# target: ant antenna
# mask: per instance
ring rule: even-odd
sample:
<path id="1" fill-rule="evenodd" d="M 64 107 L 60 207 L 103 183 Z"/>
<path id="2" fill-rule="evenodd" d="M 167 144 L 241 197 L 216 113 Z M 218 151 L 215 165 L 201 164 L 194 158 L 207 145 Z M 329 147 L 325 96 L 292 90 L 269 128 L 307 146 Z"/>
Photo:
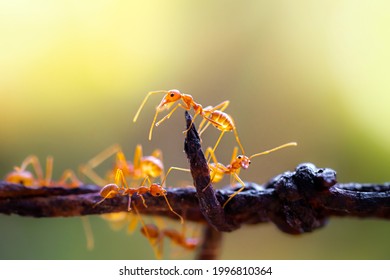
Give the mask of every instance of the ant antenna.
<path id="1" fill-rule="evenodd" d="M 146 103 L 147 99 L 152 95 L 158 93 L 165 93 L 165 94 L 169 91 L 163 90 L 160 90 L 156 91 L 152 91 L 147 94 L 140 106 L 136 114 L 133 119 L 133 122 L 136 122 L 140 113 L 142 109 Z"/>
<path id="2" fill-rule="evenodd" d="M 249 159 L 253 159 L 251 158 L 255 157 L 268 154 L 275 151 L 280 150 L 280 149 L 292 146 L 297 146 L 297 143 L 295 142 L 291 142 L 284 144 L 269 150 L 259 153 L 254 154 L 249 157 Z"/>

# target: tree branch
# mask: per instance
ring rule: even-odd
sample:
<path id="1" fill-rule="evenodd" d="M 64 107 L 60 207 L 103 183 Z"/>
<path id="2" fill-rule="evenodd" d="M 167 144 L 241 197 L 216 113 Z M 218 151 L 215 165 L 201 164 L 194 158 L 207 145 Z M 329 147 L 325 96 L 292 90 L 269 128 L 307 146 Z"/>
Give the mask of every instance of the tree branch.
<path id="1" fill-rule="evenodd" d="M 317 168 L 312 164 L 306 163 L 298 166 L 295 171 L 283 173 L 262 186 L 251 183 L 226 206 L 224 210 L 225 219 L 236 225 L 253 224 L 272 222 L 285 233 L 296 234 L 312 231 L 323 226 L 328 218 L 332 216 L 349 216 L 353 217 L 390 219 L 390 184 L 362 184 L 356 183 L 336 184 L 335 171 L 325 168 Z M 0 181 L 0 213 L 36 217 L 67 217 L 127 211 L 127 197 L 115 197 L 95 206 L 101 199 L 99 192 L 101 188 L 97 186 L 88 185 L 73 189 L 58 187 L 27 188 L 21 185 Z M 196 222 L 204 222 L 212 220 L 204 217 L 198 202 L 196 190 L 192 187 L 186 188 L 168 188 L 167 196 L 173 208 L 187 219 Z M 144 195 L 148 208 L 144 207 L 139 197 L 134 197 L 133 201 L 142 214 L 158 215 L 176 218 L 169 210 L 163 198 L 156 198 L 149 195 Z M 215 197 L 219 203 L 223 203 L 236 189 L 229 187 L 215 191 Z"/>
<path id="2" fill-rule="evenodd" d="M 190 163 L 190 168 L 199 203 L 199 208 L 209 225 L 220 231 L 231 231 L 238 228 L 239 224 L 234 221 L 236 220 L 226 219 L 225 212 L 220 203 L 212 186 L 210 176 L 210 171 L 201 147 L 201 141 L 199 136 L 192 121 L 192 118 L 189 113 L 185 111 L 186 124 L 187 128 L 187 132 L 185 140 L 184 149 Z"/>
<path id="3" fill-rule="evenodd" d="M 282 231 L 291 234 L 299 234 L 312 231 L 325 225 L 328 218 L 334 216 L 348 216 L 364 218 L 373 218 L 390 219 L 390 183 L 380 184 L 361 184 L 357 183 L 337 184 L 336 179 L 336 171 L 326 168 L 317 168 L 311 163 L 300 164 L 293 172 L 289 171 L 277 176 L 262 186 L 252 183 L 247 183 L 247 187 L 240 193 L 223 209 L 220 205 L 236 190 L 230 186 L 214 191 L 211 185 L 204 192 L 203 189 L 210 184 L 210 179 L 207 166 L 194 125 L 193 124 L 187 134 L 185 148 L 190 164 L 195 187 L 181 188 L 167 188 L 167 197 L 173 208 L 187 219 L 192 221 L 206 223 L 218 231 L 233 231 L 245 224 L 254 224 L 272 222 Z M 101 199 L 99 192 L 101 187 L 92 185 L 87 185 L 76 188 L 51 187 L 31 188 L 0 181 L 0 213 L 36 217 L 67 217 L 127 211 L 127 197 L 120 196 L 110 199 L 106 199 L 103 203 L 96 205 Z M 157 198 L 146 194 L 144 197 L 148 207 L 144 207 L 140 197 L 133 197 L 133 201 L 142 214 L 168 216 L 172 218 L 177 218 L 168 208 L 163 197 Z M 187 126 L 191 117 L 187 117 Z"/>

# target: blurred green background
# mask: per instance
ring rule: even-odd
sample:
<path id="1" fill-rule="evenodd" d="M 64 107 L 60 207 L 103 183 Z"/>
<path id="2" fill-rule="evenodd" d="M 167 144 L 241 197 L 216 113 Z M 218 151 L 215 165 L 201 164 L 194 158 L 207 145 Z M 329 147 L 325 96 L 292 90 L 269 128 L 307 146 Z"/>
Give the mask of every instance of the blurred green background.
<path id="1" fill-rule="evenodd" d="M 301 162 L 312 162 L 320 167 L 331 167 L 337 171 L 339 182 L 389 182 L 390 151 L 389 108 L 390 22 L 388 1 L 360 1 L 344 0 L 322 1 L 104 1 L 17 1 L 0 1 L 0 177 L 4 176 L 30 154 L 36 154 L 43 162 L 48 154 L 54 156 L 54 178 L 58 178 L 65 168 L 75 169 L 108 146 L 119 142 L 131 159 L 136 144 L 142 143 L 146 155 L 156 148 L 163 150 L 165 166 L 188 167 L 183 150 L 184 111 L 179 109 L 170 120 L 155 129 L 152 141 L 146 140 L 154 111 L 163 96 L 152 96 L 135 124 L 132 119 L 147 91 L 175 88 L 192 95 L 196 101 L 206 106 L 230 100 L 230 105 L 226 111 L 234 117 L 241 140 L 249 155 L 291 141 L 297 141 L 300 145 L 260 158 L 255 158 L 249 170 L 241 172 L 242 180 L 262 183 L 282 172 L 293 169 Z M 390 224 L 386 221 L 333 218 L 325 228 L 298 237 L 283 234 L 272 224 L 248 226 L 224 236 L 222 259 L 388 259 L 390 255 Z M 0 215 L 0 259 L 149 259 L 155 257 L 148 243 L 138 232 L 128 236 L 125 230 L 114 232 L 100 217 L 89 217 L 95 236 L 95 249 L 87 251 L 81 218 L 38 219 Z M 231 132 L 224 136 L 217 154 L 220 161 L 226 163 L 236 142 Z M 169 179 L 168 185 L 184 185 L 192 180 L 189 175 L 177 173 Z M 220 133 L 211 127 L 203 136 L 203 145 L 213 145 Z M 175 254 L 174 258 L 192 258 L 192 254 Z"/>

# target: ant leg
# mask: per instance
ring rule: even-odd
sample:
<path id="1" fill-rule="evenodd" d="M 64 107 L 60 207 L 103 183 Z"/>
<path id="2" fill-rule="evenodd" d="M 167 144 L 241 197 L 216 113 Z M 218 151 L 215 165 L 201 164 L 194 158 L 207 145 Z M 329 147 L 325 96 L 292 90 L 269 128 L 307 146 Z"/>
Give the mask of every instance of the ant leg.
<path id="1" fill-rule="evenodd" d="M 205 127 L 203 127 L 207 120 L 208 120 L 205 116 L 199 125 L 198 129 L 199 131 L 199 133 L 200 137 L 207 128 L 208 128 L 211 123 L 212 122 L 208 122 Z"/>
<path id="2" fill-rule="evenodd" d="M 131 197 L 132 199 L 132 194 L 129 194 L 128 197 L 128 209 L 129 213 L 132 209 L 131 208 L 131 204 L 132 200 Z M 144 203 L 144 200 L 142 196 L 141 197 Z"/>
<path id="3" fill-rule="evenodd" d="M 44 180 L 43 177 L 43 173 L 42 168 L 40 164 L 39 160 L 36 156 L 32 155 L 30 155 L 23 161 L 20 167 L 21 168 L 16 168 L 20 171 L 25 171 L 30 164 L 32 165 L 33 169 L 36 174 L 37 178 L 37 181 L 40 183 L 38 184 L 42 184 Z"/>
<path id="4" fill-rule="evenodd" d="M 182 225 L 184 222 L 184 220 L 182 216 L 173 210 L 172 206 L 170 204 L 166 195 L 164 193 L 163 195 L 164 199 L 165 199 L 168 206 L 171 212 L 175 214 L 178 218 L 179 216 L 180 222 Z"/>
<path id="5" fill-rule="evenodd" d="M 97 185 L 99 186 L 103 186 L 108 183 L 107 181 L 102 178 L 98 175 L 97 176 L 96 172 L 91 169 L 90 169 L 85 166 L 81 166 L 80 169 L 81 172 Z"/>
<path id="6" fill-rule="evenodd" d="M 139 169 L 141 164 L 141 160 L 143 156 L 142 145 L 138 144 L 135 149 L 134 156 L 133 160 L 134 170 L 138 170 Z"/>
<path id="7" fill-rule="evenodd" d="M 219 144 L 219 143 L 223 136 L 226 131 L 221 131 L 221 133 L 213 149 L 212 148 L 212 153 L 216 154 L 215 153 L 215 151 L 217 147 Z"/>
<path id="8" fill-rule="evenodd" d="M 190 171 L 187 169 L 175 167 L 171 167 L 168 171 L 161 185 L 159 185 L 163 190 L 162 194 L 171 212 L 178 216 L 181 222 L 182 225 L 184 221 L 183 217 L 173 210 L 172 206 L 171 206 L 165 193 L 166 193 L 166 191 L 163 187 L 163 183 L 164 184 L 168 174 L 169 174 L 170 171 L 174 169 L 184 171 Z M 149 183 L 150 185 L 150 181 L 149 179 Z"/>
<path id="9" fill-rule="evenodd" d="M 163 239 L 164 235 L 162 231 L 160 231 L 158 227 L 154 224 L 148 224 L 142 227 L 141 228 L 141 233 L 148 239 L 149 243 L 152 247 L 154 252 L 157 259 L 161 259 L 163 254 Z"/>
<path id="10" fill-rule="evenodd" d="M 123 150 L 121 148 L 118 144 L 115 144 L 107 148 L 97 155 L 88 161 L 87 166 L 91 168 L 95 168 L 108 158 L 113 155 Z"/>
<path id="11" fill-rule="evenodd" d="M 50 186 L 51 184 L 52 175 L 53 167 L 53 158 L 52 156 L 48 156 L 46 160 L 46 174 L 45 179 L 44 181 L 46 186 Z"/>
<path id="12" fill-rule="evenodd" d="M 138 194 L 140 197 L 142 201 L 145 208 L 147 208 L 148 207 L 144 198 L 142 195 L 142 194 L 146 192 L 141 192 L 139 189 L 142 187 L 138 188 L 138 192 L 136 188 L 135 191 L 131 193 L 129 193 L 129 201 L 130 199 L 130 195 L 134 193 L 134 192 Z M 146 181 L 148 181 L 149 185 L 151 184 L 150 180 L 148 176 L 146 176 L 143 181 L 142 180 L 141 186 L 144 186 Z M 129 207 L 130 207 L 130 201 L 128 206 Z M 130 208 L 127 209 L 132 209 Z"/>
<path id="13" fill-rule="evenodd" d="M 236 159 L 238 151 L 238 147 L 236 146 L 235 146 L 232 153 L 231 162 L 232 162 Z"/>
<path id="14" fill-rule="evenodd" d="M 152 242 L 151 233 L 149 233 L 148 227 L 147 227 L 138 210 L 136 206 L 134 205 L 133 204 L 138 220 L 140 221 L 142 228 L 142 232 L 144 233 L 150 244 L 157 259 L 161 259 L 162 256 L 160 251 L 154 246 L 154 242 Z"/>
<path id="15" fill-rule="evenodd" d="M 236 140 L 241 150 L 242 154 L 246 155 L 245 154 L 245 152 L 243 147 L 238 136 L 238 134 L 236 128 L 233 129 Z"/>
<path id="16" fill-rule="evenodd" d="M 103 199 L 95 204 L 94 207 L 99 204 L 103 202 L 105 199 L 109 198 L 113 198 L 122 191 L 122 195 L 124 194 L 123 190 L 123 186 L 119 187 L 118 185 L 120 182 L 120 178 L 119 178 L 121 174 L 123 175 L 122 171 L 119 168 L 115 177 L 115 184 L 108 184 L 103 187 L 100 192 L 100 194 L 103 198 Z M 125 185 L 126 186 L 127 186 L 126 181 L 124 181 Z"/>
<path id="17" fill-rule="evenodd" d="M 95 207 L 100 204 L 105 200 L 108 198 L 114 197 L 111 195 L 115 195 L 119 192 L 116 190 L 110 190 L 103 198 L 103 199 L 96 203 L 93 207 Z"/>
<path id="18" fill-rule="evenodd" d="M 107 181 L 98 175 L 93 169 L 100 165 L 103 162 L 111 156 L 115 154 L 117 154 L 121 152 L 121 147 L 116 144 L 106 149 L 91 159 L 84 165 L 80 167 L 80 171 L 97 185 L 103 186 L 108 183 L 107 182 Z"/>
<path id="19" fill-rule="evenodd" d="M 123 152 L 122 151 L 118 151 L 116 155 L 116 162 L 114 168 L 122 170 L 124 174 L 131 175 L 132 175 L 133 169 L 129 167 L 128 162 Z"/>
<path id="20" fill-rule="evenodd" d="M 224 203 L 222 207 L 224 208 L 231 199 L 232 199 L 243 190 L 245 189 L 245 184 L 239 177 L 236 173 L 234 173 L 232 174 L 237 181 L 242 185 L 242 187 L 231 195 L 229 196 L 228 200 Z"/>
<path id="21" fill-rule="evenodd" d="M 138 220 L 134 217 L 134 214 L 130 213 L 128 214 L 131 214 L 129 218 L 130 220 L 130 221 L 127 228 L 127 232 L 131 234 L 132 233 L 134 232 L 138 224 Z"/>
<path id="22" fill-rule="evenodd" d="M 196 112 L 193 117 L 189 126 L 188 129 L 187 129 L 184 131 L 182 132 L 185 134 L 190 130 L 194 122 L 196 117 L 200 115 L 200 113 L 198 112 Z"/>
<path id="23" fill-rule="evenodd" d="M 124 189 L 123 188 L 123 185 L 125 190 L 123 194 L 128 193 L 128 211 L 131 211 L 131 198 L 133 194 L 134 193 L 130 191 L 133 189 L 130 189 L 125 178 L 122 170 L 118 168 L 116 174 L 115 178 L 115 182 L 118 186 L 120 183 L 120 188 Z M 141 197 L 144 203 L 144 200 L 141 195 Z M 144 181 L 148 178 L 147 176 Z"/>
<path id="24" fill-rule="evenodd" d="M 230 102 L 229 100 L 226 100 L 217 105 L 211 108 L 210 111 L 216 111 L 214 110 L 224 111 L 228 106 Z"/>
<path id="25" fill-rule="evenodd" d="M 149 133 L 148 139 L 151 140 L 152 138 L 152 136 L 154 125 L 156 122 L 157 117 L 159 112 L 157 109 L 154 117 L 150 128 Z"/>
<path id="26" fill-rule="evenodd" d="M 148 139 L 151 140 L 152 138 L 152 136 L 154 125 L 157 126 L 159 126 L 164 120 L 168 119 L 179 106 L 184 107 L 179 102 L 168 114 L 156 123 L 157 117 L 159 113 L 162 110 L 157 109 L 150 128 L 149 135 Z M 167 105 L 168 107 L 169 108 L 174 103 L 170 103 L 172 104 Z"/>
<path id="27" fill-rule="evenodd" d="M 212 159 L 215 164 L 219 163 L 218 162 L 218 161 L 212 148 L 210 147 L 209 146 L 206 150 L 205 155 L 204 153 L 206 160 L 207 158 L 207 162 L 209 165 L 210 160 Z"/>
<path id="28" fill-rule="evenodd" d="M 64 185 L 69 187 L 74 188 L 81 186 L 83 184 L 77 177 L 73 171 L 69 169 L 66 169 L 58 182 L 59 185 Z M 68 184 L 66 184 L 67 179 L 68 180 L 71 182 Z"/>
<path id="29" fill-rule="evenodd" d="M 140 197 L 142 201 L 145 208 L 147 208 L 148 207 L 144 198 L 142 195 L 143 194 L 138 194 Z"/>
<path id="30" fill-rule="evenodd" d="M 206 159 L 210 154 L 210 156 L 207 162 L 210 170 L 210 172 L 212 175 L 210 179 L 210 183 L 202 190 L 203 192 L 207 190 L 207 189 L 211 184 L 212 183 L 216 183 L 222 180 L 223 176 L 225 173 L 229 173 L 230 171 L 227 167 L 222 164 L 218 162 L 214 152 L 213 152 L 211 147 L 208 147 L 205 153 L 205 155 Z M 212 159 L 214 165 L 208 163 Z"/>
<path id="31" fill-rule="evenodd" d="M 129 188 L 129 187 L 126 180 L 124 175 L 122 169 L 118 168 L 116 172 L 115 179 L 115 184 L 119 186 L 120 184 L 120 188 L 123 188 L 123 185 L 127 191 Z"/>
<path id="32" fill-rule="evenodd" d="M 183 217 L 173 210 L 172 206 L 171 206 L 165 193 L 163 193 L 164 199 L 165 199 L 168 206 L 171 212 L 175 214 L 175 215 L 179 217 L 181 223 L 182 225 L 184 221 Z M 189 172 L 191 170 L 182 168 L 174 167 L 170 167 L 167 173 L 166 174 L 164 179 L 161 184 L 162 188 L 165 183 L 167 177 L 171 170 L 177 170 Z"/>
<path id="33" fill-rule="evenodd" d="M 156 246 L 157 244 L 157 248 L 158 256 L 155 256 L 159 259 L 162 259 L 163 257 L 164 247 L 164 243 L 163 241 L 164 235 L 160 233 L 156 241 L 155 242 Z"/>
<path id="34" fill-rule="evenodd" d="M 203 111 L 210 113 L 211 113 L 218 110 L 220 111 L 224 111 L 228 106 L 230 102 L 229 100 L 226 100 L 224 101 L 219 104 L 215 106 L 208 106 L 203 109 Z"/>
<path id="35" fill-rule="evenodd" d="M 88 250 L 92 250 L 94 247 L 94 237 L 93 232 L 91 226 L 91 225 L 87 216 L 82 216 L 84 217 L 81 217 L 82 222 L 84 231 L 86 236 L 87 244 L 87 248 Z"/>
<path id="36" fill-rule="evenodd" d="M 209 106 L 205 108 L 204 109 L 205 115 L 204 113 L 204 118 L 200 124 L 198 128 L 199 132 L 199 135 L 203 135 L 202 134 L 208 127 L 211 123 L 214 123 L 214 121 L 210 119 L 206 116 L 206 113 L 211 113 L 215 111 L 215 110 L 224 111 L 228 106 L 230 102 L 229 100 L 226 100 L 217 105 L 213 107 Z M 208 119 L 209 121 L 203 129 L 203 126 L 204 124 Z"/>
<path id="37" fill-rule="evenodd" d="M 181 168 L 177 167 L 170 167 L 165 175 L 165 176 L 161 183 L 161 186 L 166 187 L 164 186 L 168 175 L 172 170 L 184 171 L 185 172 L 190 172 L 190 169 Z"/>
<path id="38" fill-rule="evenodd" d="M 181 103 L 178 103 L 169 113 L 160 120 L 157 122 L 156 122 L 155 126 L 159 126 L 161 123 L 167 119 L 169 119 L 174 112 L 175 112 L 178 107 L 183 107 Z"/>

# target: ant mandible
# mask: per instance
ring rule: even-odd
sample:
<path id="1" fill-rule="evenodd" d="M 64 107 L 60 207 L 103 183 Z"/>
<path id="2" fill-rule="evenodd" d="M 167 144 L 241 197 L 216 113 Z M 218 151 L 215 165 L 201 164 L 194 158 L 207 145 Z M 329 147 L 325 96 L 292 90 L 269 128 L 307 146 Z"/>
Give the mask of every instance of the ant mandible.
<path id="1" fill-rule="evenodd" d="M 44 176 L 42 168 L 38 158 L 34 155 L 30 155 L 23 161 L 20 167 L 14 167 L 14 171 L 7 174 L 5 181 L 12 183 L 22 184 L 27 187 L 41 187 L 45 186 L 49 187 L 55 185 L 63 186 L 68 187 L 77 187 L 83 184 L 82 183 L 72 170 L 68 169 L 64 171 L 59 181 L 55 182 L 52 181 L 53 157 L 48 156 L 46 160 L 46 165 L 45 176 Z M 29 171 L 27 169 L 30 164 L 36 176 L 36 177 Z M 71 183 L 67 183 L 68 180 Z"/>
<path id="2" fill-rule="evenodd" d="M 171 212 L 178 216 L 182 224 L 184 223 L 183 217 L 174 211 L 168 200 L 167 196 L 167 191 L 163 186 L 166 178 L 169 172 L 174 169 L 180 169 L 175 167 L 171 167 L 165 176 L 164 180 L 161 184 L 151 183 L 149 177 L 145 177 L 145 178 L 139 187 L 135 188 L 130 188 L 127 183 L 122 170 L 118 168 L 115 178 L 115 184 L 108 184 L 101 189 L 100 196 L 104 198 L 96 203 L 95 206 L 101 203 L 106 199 L 115 198 L 117 195 L 128 196 L 128 211 L 132 210 L 131 209 L 131 198 L 134 194 L 139 195 L 145 207 L 147 207 L 146 202 L 143 195 L 147 193 L 155 197 L 163 196 Z M 145 185 L 148 180 L 149 186 Z"/>
<path id="3" fill-rule="evenodd" d="M 275 151 L 288 147 L 297 146 L 297 142 L 290 142 L 266 151 L 254 154 L 250 156 L 242 155 L 237 155 L 237 147 L 234 148 L 230 164 L 226 166 L 221 163 L 219 163 L 213 151 L 210 147 L 206 149 L 205 155 L 206 159 L 210 154 L 210 157 L 214 162 L 209 164 L 211 182 L 216 183 L 223 179 L 224 174 L 230 174 L 233 180 L 234 179 L 242 185 L 242 187 L 234 193 L 230 195 L 227 201 L 223 205 L 223 209 L 231 199 L 232 199 L 245 188 L 245 184 L 238 175 L 240 168 L 248 169 L 252 158 L 259 156 L 268 154 Z M 209 186 L 202 190 L 205 191 Z"/>

